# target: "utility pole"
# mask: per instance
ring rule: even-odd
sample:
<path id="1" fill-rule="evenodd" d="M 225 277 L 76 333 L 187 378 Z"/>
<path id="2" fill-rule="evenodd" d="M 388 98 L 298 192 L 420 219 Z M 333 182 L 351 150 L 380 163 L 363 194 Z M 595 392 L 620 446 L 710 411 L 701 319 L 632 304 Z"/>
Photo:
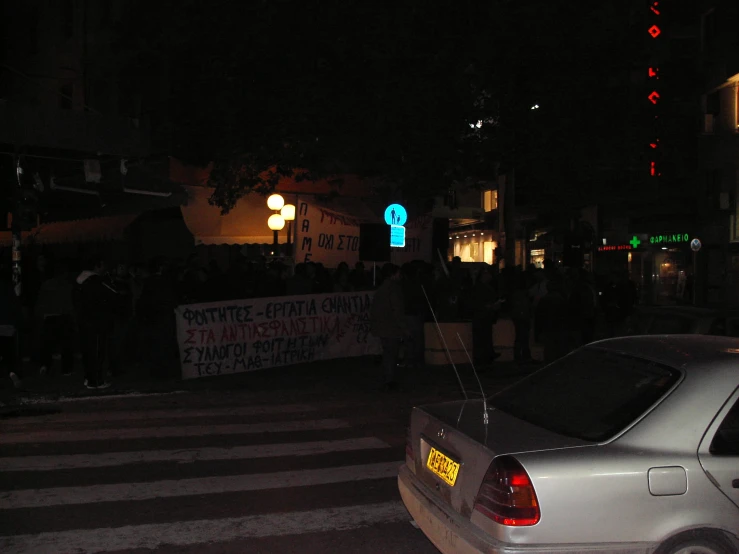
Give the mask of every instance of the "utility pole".
<path id="1" fill-rule="evenodd" d="M 12 276 L 14 292 L 17 297 L 20 297 L 22 293 L 22 267 L 21 263 L 22 255 L 21 249 L 22 229 L 22 225 L 19 217 L 18 202 L 16 202 L 12 216 L 11 228 L 12 242 Z M 20 164 L 20 160 L 16 158 L 16 179 L 18 187 L 16 196 L 19 200 L 22 195 L 22 188 L 21 177 L 23 170 Z"/>
<path id="2" fill-rule="evenodd" d="M 14 291 L 19 298 L 22 294 L 22 231 L 31 231 L 37 223 L 38 213 L 38 196 L 33 187 L 24 186 L 22 178 L 24 174 L 24 170 L 20 163 L 20 159 L 16 157 L 16 181 L 17 185 L 14 197 L 11 226 L 12 244 L 12 271 Z"/>
<path id="3" fill-rule="evenodd" d="M 510 268 L 515 268 L 516 252 L 516 219 L 515 196 L 515 167 L 513 167 L 505 177 L 506 181 L 505 189 L 504 193 L 505 197 L 503 208 L 503 217 L 506 241 L 505 239 L 504 251 L 505 267 Z"/>

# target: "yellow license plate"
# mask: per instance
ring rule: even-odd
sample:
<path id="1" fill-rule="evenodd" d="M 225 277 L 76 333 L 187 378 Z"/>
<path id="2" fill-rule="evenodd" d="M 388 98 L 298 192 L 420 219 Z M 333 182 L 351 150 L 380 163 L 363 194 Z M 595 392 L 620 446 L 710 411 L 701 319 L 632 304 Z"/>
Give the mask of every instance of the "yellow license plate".
<path id="1" fill-rule="evenodd" d="M 460 468 L 460 464 L 454 461 L 436 449 L 432 447 L 427 460 L 427 468 L 433 473 L 439 477 L 452 487 L 455 484 L 458 474 Z"/>

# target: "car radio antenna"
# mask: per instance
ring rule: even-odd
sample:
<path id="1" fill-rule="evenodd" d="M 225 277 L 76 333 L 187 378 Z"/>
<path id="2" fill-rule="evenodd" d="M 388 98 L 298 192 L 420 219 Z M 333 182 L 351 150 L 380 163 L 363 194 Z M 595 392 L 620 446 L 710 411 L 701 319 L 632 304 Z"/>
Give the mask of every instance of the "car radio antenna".
<path id="1" fill-rule="evenodd" d="M 480 379 L 475 367 L 474 363 L 458 331 L 457 336 L 459 341 L 463 348 L 472 368 L 474 374 L 479 386 L 482 397 L 483 407 L 483 422 L 486 426 L 489 421 L 489 417 L 488 413 L 486 396 Z"/>
<path id="2" fill-rule="evenodd" d="M 425 287 L 422 284 L 421 287 L 435 323 L 437 331 L 440 337 L 448 358 L 452 366 L 458 381 L 459 385 L 464 396 L 465 400 L 470 400 L 464 386 L 457 368 L 452 357 L 446 342 L 435 313 L 426 291 Z"/>

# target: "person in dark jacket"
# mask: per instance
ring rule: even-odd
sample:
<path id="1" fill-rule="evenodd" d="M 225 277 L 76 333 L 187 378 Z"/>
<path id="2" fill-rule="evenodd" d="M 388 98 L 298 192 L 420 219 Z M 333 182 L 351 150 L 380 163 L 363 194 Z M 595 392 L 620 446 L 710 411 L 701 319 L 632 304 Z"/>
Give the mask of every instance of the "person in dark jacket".
<path id="1" fill-rule="evenodd" d="M 177 354 L 176 327 L 174 311 L 177 306 L 177 301 L 167 259 L 154 259 L 151 265 L 152 273 L 145 282 L 136 310 L 142 327 L 141 346 L 143 360 L 148 366 L 153 377 L 165 377 L 174 375 L 178 370 L 175 362 Z"/>
<path id="2" fill-rule="evenodd" d="M 418 369 L 424 366 L 425 346 L 424 327 L 427 308 L 421 277 L 421 266 L 414 262 L 403 265 L 401 269 L 404 300 L 404 307 L 406 323 L 409 335 L 405 345 L 405 361 L 406 366 Z"/>
<path id="3" fill-rule="evenodd" d="M 10 274 L 10 269 L 6 267 L 0 267 L 0 360 L 8 372 L 7 374 L 17 388 L 22 387 L 22 382 L 20 377 L 19 336 L 23 318 L 21 299 L 16 295 Z"/>
<path id="4" fill-rule="evenodd" d="M 570 350 L 571 336 L 567 297 L 564 291 L 564 281 L 561 275 L 554 273 L 548 284 L 548 291 L 537 307 L 537 325 L 541 325 L 541 334 L 544 350 L 545 363 L 550 363 L 568 354 Z"/>
<path id="5" fill-rule="evenodd" d="M 62 374 L 68 376 L 73 373 L 74 365 L 74 346 L 76 337 L 74 330 L 74 307 L 72 302 L 74 286 L 74 273 L 70 272 L 69 265 L 66 260 L 61 260 L 55 265 L 54 276 L 41 283 L 35 307 L 37 325 L 41 330 L 41 366 L 40 371 L 42 375 L 52 370 L 53 364 L 53 352 L 61 352 L 62 366 Z"/>
<path id="6" fill-rule="evenodd" d="M 493 338 L 493 329 L 497 319 L 501 304 L 499 300 L 497 291 L 493 285 L 493 276 L 487 267 L 481 270 L 479 274 L 471 296 L 474 301 L 472 308 L 473 354 L 474 362 L 485 366 L 491 364 L 501 355 L 495 352 Z"/>
<path id="7" fill-rule="evenodd" d="M 131 277 L 128 266 L 120 262 L 114 272 L 108 275 L 106 283 L 116 292 L 115 304 L 113 308 L 113 324 L 109 339 L 109 347 L 110 371 L 114 377 L 123 373 L 127 354 L 126 349 L 126 343 L 129 333 L 129 327 L 133 314 L 133 307 Z"/>
<path id="8" fill-rule="evenodd" d="M 511 296 L 510 314 L 514 324 L 515 333 L 514 348 L 514 360 L 520 362 L 531 362 L 531 357 L 530 344 L 533 308 L 532 302 L 530 298 L 526 278 L 524 274 L 518 274 L 516 278 L 515 289 Z"/>
<path id="9" fill-rule="evenodd" d="M 383 282 L 374 295 L 370 311 L 371 333 L 381 339 L 383 353 L 382 356 L 385 382 L 383 389 L 388 390 L 394 390 L 398 386 L 395 379 L 395 372 L 399 359 L 401 344 L 403 340 L 408 338 L 410 333 L 407 327 L 405 317 L 403 290 L 401 283 L 401 275 L 399 266 L 389 263 L 384 265 L 382 270 Z"/>
<path id="10" fill-rule="evenodd" d="M 86 264 L 87 269 L 83 270 L 77 278 L 74 293 L 74 302 L 78 325 L 85 372 L 85 387 L 92 389 L 105 388 L 109 386 L 105 381 L 105 365 L 107 361 L 109 338 L 113 322 L 113 317 L 116 301 L 116 291 L 106 283 L 103 277 L 105 270 L 105 266 L 101 258 L 95 257 Z"/>

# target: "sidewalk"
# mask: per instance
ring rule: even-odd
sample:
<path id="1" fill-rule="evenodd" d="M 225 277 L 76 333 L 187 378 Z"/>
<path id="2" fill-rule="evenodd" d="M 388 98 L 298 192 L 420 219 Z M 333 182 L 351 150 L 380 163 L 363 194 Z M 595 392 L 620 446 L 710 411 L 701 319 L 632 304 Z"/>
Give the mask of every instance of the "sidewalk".
<path id="1" fill-rule="evenodd" d="M 178 378 L 155 379 L 132 367 L 126 374 L 111 379 L 111 387 L 106 389 L 88 389 L 84 387 L 80 368 L 70 378 L 57 375 L 41 376 L 34 364 L 24 364 L 23 389 L 14 389 L 9 378 L 5 378 L 0 389 L 0 409 L 26 405 L 52 403 L 63 399 L 116 397 L 127 395 L 206 391 L 242 391 L 256 393 L 283 394 L 287 396 L 310 396 L 317 399 L 381 394 L 428 395 L 446 399 L 463 398 L 457 379 L 452 366 L 434 366 L 413 370 L 399 368 L 398 375 L 403 387 L 396 393 L 381 393 L 379 389 L 382 382 L 382 368 L 373 356 L 316 362 L 263 370 L 186 380 Z M 486 394 L 503 384 L 519 378 L 538 366 L 519 366 L 513 362 L 501 362 L 479 372 Z M 457 366 L 464 387 L 469 397 L 480 397 L 480 388 L 470 366 Z"/>

